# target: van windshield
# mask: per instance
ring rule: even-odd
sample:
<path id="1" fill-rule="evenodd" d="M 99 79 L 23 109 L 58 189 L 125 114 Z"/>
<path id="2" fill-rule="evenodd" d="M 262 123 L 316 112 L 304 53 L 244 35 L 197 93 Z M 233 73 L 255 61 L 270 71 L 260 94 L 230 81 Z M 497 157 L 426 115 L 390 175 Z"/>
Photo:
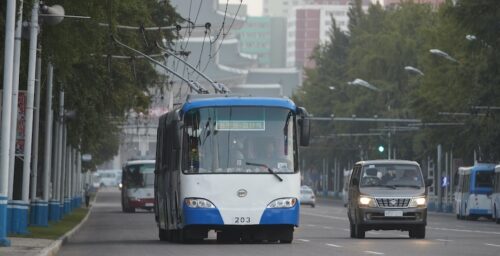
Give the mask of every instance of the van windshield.
<path id="1" fill-rule="evenodd" d="M 393 188 L 398 187 L 414 187 L 419 188 L 424 186 L 423 179 L 421 171 L 419 167 L 415 165 L 403 164 L 376 164 L 372 165 L 367 165 L 363 167 L 360 178 L 360 187 L 389 187 Z"/>

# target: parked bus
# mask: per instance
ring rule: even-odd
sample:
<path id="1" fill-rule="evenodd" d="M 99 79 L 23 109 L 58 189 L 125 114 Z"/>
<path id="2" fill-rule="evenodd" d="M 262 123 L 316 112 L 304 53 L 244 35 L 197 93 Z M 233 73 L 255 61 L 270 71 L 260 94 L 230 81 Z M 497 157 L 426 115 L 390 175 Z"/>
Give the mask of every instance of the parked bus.
<path id="1" fill-rule="evenodd" d="M 122 175 L 121 203 L 123 212 L 135 212 L 136 209 L 143 209 L 152 211 L 154 206 L 154 176 L 155 160 L 133 160 L 126 163 L 123 168 Z"/>
<path id="2" fill-rule="evenodd" d="M 492 207 L 492 216 L 494 220 L 495 220 L 497 224 L 500 224 L 500 165 L 497 165 L 495 168 L 494 184 L 494 188 L 491 201 Z"/>
<path id="3" fill-rule="evenodd" d="M 293 239 L 294 228 L 299 225 L 299 212 L 300 176 L 298 160 L 299 146 L 307 146 L 309 138 L 309 121 L 305 110 L 296 106 L 292 101 L 282 98 L 239 97 L 228 95 L 189 95 L 186 102 L 161 117 L 159 123 L 156 155 L 155 186 L 155 215 L 159 231 L 159 239 L 163 241 L 191 242 L 203 240 L 211 229 L 217 232 L 217 241 L 278 241 L 289 244 Z"/>
<path id="4" fill-rule="evenodd" d="M 455 211 L 458 219 L 477 219 L 480 217 L 486 217 L 491 218 L 492 214 L 491 207 L 491 195 L 493 191 L 493 178 L 495 167 L 493 164 L 477 164 L 471 167 L 460 167 L 458 172 L 459 176 L 457 189 L 455 193 Z"/>

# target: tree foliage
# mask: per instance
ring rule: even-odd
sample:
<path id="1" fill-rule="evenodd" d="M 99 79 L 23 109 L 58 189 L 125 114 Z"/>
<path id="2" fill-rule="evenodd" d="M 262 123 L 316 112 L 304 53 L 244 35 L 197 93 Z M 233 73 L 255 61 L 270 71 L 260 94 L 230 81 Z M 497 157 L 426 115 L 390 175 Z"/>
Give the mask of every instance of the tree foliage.
<path id="1" fill-rule="evenodd" d="M 80 147 L 81 151 L 93 155 L 93 166 L 111 158 L 117 153 L 120 133 L 118 126 L 124 119 L 127 113 L 132 109 L 138 112 L 146 112 L 150 102 L 146 92 L 148 88 L 155 87 L 159 78 L 151 64 L 142 59 L 114 59 L 107 56 L 116 55 L 134 56 L 111 41 L 111 34 L 125 43 L 145 53 L 159 52 L 154 47 L 154 42 L 166 38 L 169 42 L 175 37 L 170 30 L 158 31 L 128 30 L 118 29 L 116 25 L 139 26 L 174 26 L 180 18 L 168 1 L 146 0 L 99 0 L 77 1 L 49 0 L 43 2 L 49 6 L 58 4 L 64 7 L 66 15 L 90 16 L 90 19 L 77 19 L 65 18 L 59 25 L 51 26 L 42 22 L 39 40 L 44 64 L 51 62 L 54 66 L 54 92 L 65 91 L 65 108 L 76 112 L 76 117 L 68 120 L 68 142 L 75 147 Z M 24 19 L 30 19 L 31 5 L 25 3 Z M 0 33 L 4 34 L 4 12 L 2 8 L 2 13 Z M 23 66 L 27 65 L 27 51 L 22 51 Z M 58 97 L 54 96 L 53 109 L 58 111 Z M 25 85 L 26 77 L 21 77 L 20 82 L 21 88 Z M 99 23 L 106 23 L 110 26 L 100 26 Z M 46 69 L 42 68 L 43 76 Z M 29 41 L 23 41 L 24 46 Z"/>
<path id="2" fill-rule="evenodd" d="M 346 155 L 350 162 L 365 158 L 385 158 L 376 149 L 380 144 L 387 145 L 391 141 L 393 147 L 397 149 L 397 157 L 418 160 L 433 153 L 437 144 L 443 144 L 447 150 L 453 150 L 455 157 L 463 158 L 468 163 L 472 163 L 472 151 L 476 150 L 485 161 L 498 161 L 500 157 L 500 146 L 496 142 L 500 137 L 500 128 L 494 111 L 474 110 L 474 106 L 499 106 L 499 62 L 500 32 L 498 28 L 500 21 L 500 2 L 493 0 L 478 1 L 470 0 L 460 0 L 455 6 L 450 0 L 436 9 L 429 5 L 405 1 L 395 8 L 384 9 L 379 5 L 371 5 L 365 13 L 361 11 L 360 1 L 355 1 L 349 13 L 349 34 L 338 30 L 333 21 L 330 41 L 318 47 L 313 56 L 317 68 L 306 70 L 307 78 L 302 89 L 294 97 L 300 103 L 305 105 L 315 116 L 343 116 L 405 118 L 419 118 L 425 123 L 449 122 L 466 124 L 458 126 L 440 126 L 424 127 L 416 131 L 400 130 L 400 124 L 390 123 L 383 124 L 351 123 L 314 123 L 314 132 L 319 135 L 366 133 L 383 133 L 379 136 L 333 137 L 329 140 L 318 140 L 318 147 L 329 147 L 330 151 L 324 154 L 339 156 Z M 363 79 L 381 90 L 376 91 L 346 83 L 357 78 Z M 429 49 L 439 49 L 458 59 L 458 64 L 430 53 Z M 405 71 L 404 66 L 411 66 L 422 70 L 425 75 L 421 76 Z M 446 116 L 439 112 L 466 112 L 469 116 Z M 468 34 L 475 35 L 477 40 L 469 41 L 464 37 Z M 329 91 L 328 86 L 335 86 L 335 90 Z"/>

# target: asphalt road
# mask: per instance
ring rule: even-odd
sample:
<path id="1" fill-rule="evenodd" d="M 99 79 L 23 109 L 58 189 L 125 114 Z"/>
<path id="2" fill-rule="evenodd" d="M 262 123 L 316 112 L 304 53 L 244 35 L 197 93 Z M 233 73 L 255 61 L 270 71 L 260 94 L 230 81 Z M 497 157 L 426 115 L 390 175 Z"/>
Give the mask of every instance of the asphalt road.
<path id="1" fill-rule="evenodd" d="M 408 232 L 392 231 L 368 231 L 365 239 L 355 239 L 349 238 L 349 228 L 345 208 L 331 200 L 324 200 L 318 203 L 314 209 L 304 205 L 301 209 L 301 225 L 295 232 L 295 238 L 292 244 L 218 244 L 215 240 L 215 234 L 211 233 L 208 239 L 200 244 L 178 244 L 158 241 L 157 230 L 153 214 L 146 211 L 139 211 L 133 214 L 122 213 L 118 190 L 112 191 L 100 191 L 90 217 L 77 234 L 62 247 L 58 255 L 69 256 L 114 255 L 127 256 L 162 255 L 166 256 L 175 255 L 183 256 L 190 255 L 271 255 L 275 256 L 314 255 L 474 255 L 500 255 L 500 225 L 488 220 L 471 221 L 457 220 L 454 215 L 430 213 L 428 217 L 427 235 L 425 239 L 408 239 Z"/>

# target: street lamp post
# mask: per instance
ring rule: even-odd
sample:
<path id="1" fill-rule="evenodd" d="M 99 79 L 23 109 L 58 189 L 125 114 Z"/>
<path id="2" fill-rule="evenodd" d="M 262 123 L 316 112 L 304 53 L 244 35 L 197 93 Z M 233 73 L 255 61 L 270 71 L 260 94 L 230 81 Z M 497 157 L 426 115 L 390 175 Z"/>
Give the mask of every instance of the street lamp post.
<path id="1" fill-rule="evenodd" d="M 447 53 L 438 49 L 429 49 L 430 53 L 437 56 L 442 57 L 453 62 L 458 63 L 459 63 L 456 59 L 452 57 Z"/>
<path id="2" fill-rule="evenodd" d="M 404 69 L 409 72 L 411 72 L 417 74 L 421 76 L 424 76 L 424 73 L 420 70 L 414 67 L 410 66 L 405 66 Z"/>
<path id="3" fill-rule="evenodd" d="M 14 56 L 15 18 L 16 0 L 6 0 L 6 7 L 5 30 L 5 44 L 4 65 L 2 113 L 2 125 L 1 137 L 0 160 L 0 246 L 10 246 L 10 241 L 7 237 L 7 198 L 9 186 L 8 178 L 9 178 L 8 170 L 9 166 L 9 148 L 10 144 L 8 139 L 10 135 L 10 130 L 12 95 L 13 62 Z"/>
<path id="4" fill-rule="evenodd" d="M 357 85 L 362 86 L 375 91 L 379 91 L 381 90 L 366 81 L 358 78 L 356 78 L 356 79 L 350 82 L 347 83 L 350 85 Z"/>

